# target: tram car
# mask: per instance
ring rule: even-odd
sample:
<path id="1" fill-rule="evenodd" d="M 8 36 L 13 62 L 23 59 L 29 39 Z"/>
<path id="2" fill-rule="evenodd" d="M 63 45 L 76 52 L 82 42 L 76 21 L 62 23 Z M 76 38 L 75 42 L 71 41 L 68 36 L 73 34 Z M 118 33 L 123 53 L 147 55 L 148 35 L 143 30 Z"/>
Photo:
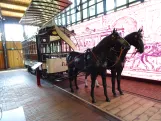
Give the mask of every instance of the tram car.
<path id="1" fill-rule="evenodd" d="M 46 77 L 47 75 L 65 72 L 68 70 L 66 63 L 66 57 L 68 53 L 76 49 L 76 47 L 70 37 L 75 35 L 74 31 L 70 31 L 66 28 L 62 26 L 59 26 L 55 25 L 53 26 L 44 28 L 39 30 L 38 34 L 30 38 L 23 41 L 22 43 L 24 59 L 24 63 L 30 73 L 32 71 L 31 67 L 38 62 L 42 62 L 41 69 L 42 74 L 41 72 L 42 77 Z"/>

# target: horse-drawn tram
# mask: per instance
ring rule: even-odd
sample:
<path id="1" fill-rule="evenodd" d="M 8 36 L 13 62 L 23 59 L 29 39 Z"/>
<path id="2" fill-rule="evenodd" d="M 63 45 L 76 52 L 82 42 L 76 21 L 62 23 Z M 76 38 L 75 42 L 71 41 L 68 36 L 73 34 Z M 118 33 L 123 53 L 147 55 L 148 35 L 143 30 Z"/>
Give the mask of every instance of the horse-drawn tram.
<path id="1" fill-rule="evenodd" d="M 37 26 L 41 28 L 36 35 L 30 38 L 29 38 L 22 42 L 23 48 L 23 52 L 25 60 L 25 66 L 29 69 L 27 70 L 31 71 L 31 68 L 35 63 L 40 62 L 42 63 L 42 70 L 43 74 L 53 74 L 63 72 L 67 70 L 67 68 L 65 58 L 68 52 L 75 50 L 76 47 L 75 47 L 74 43 L 70 40 L 70 36 L 74 35 L 74 31 L 70 31 L 63 26 L 57 26 L 54 22 L 53 16 L 54 17 L 60 13 L 72 4 L 69 0 L 60 0 L 56 1 L 46 0 L 32 0 L 23 17 L 21 18 L 20 23 L 26 25 L 28 25 Z"/>
<path id="2" fill-rule="evenodd" d="M 43 76 L 47 74 L 53 74 L 67 71 L 68 70 L 66 64 L 66 57 L 68 53 L 76 48 L 74 44 L 70 39 L 70 36 L 74 35 L 74 31 L 70 31 L 64 27 L 62 26 L 58 26 L 54 25 L 54 26 L 44 28 L 39 30 L 38 34 L 22 42 L 23 47 L 23 51 L 25 60 L 25 65 L 28 69 L 29 71 L 33 70 L 31 68 L 34 64 L 38 62 L 42 62 L 42 74 Z"/>

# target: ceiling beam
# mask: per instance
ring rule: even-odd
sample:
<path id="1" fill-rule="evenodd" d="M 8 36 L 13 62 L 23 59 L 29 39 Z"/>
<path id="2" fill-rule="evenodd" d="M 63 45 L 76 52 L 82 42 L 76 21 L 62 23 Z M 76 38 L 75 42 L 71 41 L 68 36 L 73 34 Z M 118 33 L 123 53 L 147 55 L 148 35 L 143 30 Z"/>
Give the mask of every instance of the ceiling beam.
<path id="1" fill-rule="evenodd" d="M 26 3 L 18 1 L 8 0 L 0 0 L 0 3 L 4 3 L 13 5 L 17 5 L 25 7 L 28 7 L 30 3 L 31 2 Z M 24 0 L 22 0 L 22 1 L 23 1 Z"/>
<path id="2" fill-rule="evenodd" d="M 2 18 L 1 7 L 0 9 L 0 20 Z"/>
<path id="3" fill-rule="evenodd" d="M 26 11 L 13 9 L 11 7 L 11 9 L 3 7 L 1 7 L 1 10 L 14 12 L 19 13 L 25 14 L 23 13 Z"/>
<path id="4" fill-rule="evenodd" d="M 11 17 L 21 18 L 23 15 L 23 13 L 19 13 L 11 11 L 7 11 L 1 10 L 2 16 L 6 16 Z"/>

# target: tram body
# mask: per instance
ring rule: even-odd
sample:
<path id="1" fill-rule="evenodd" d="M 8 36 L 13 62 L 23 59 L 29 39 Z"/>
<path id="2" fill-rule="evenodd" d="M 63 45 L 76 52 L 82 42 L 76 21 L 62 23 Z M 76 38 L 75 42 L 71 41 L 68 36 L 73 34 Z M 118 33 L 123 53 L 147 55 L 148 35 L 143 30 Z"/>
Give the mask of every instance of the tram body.
<path id="1" fill-rule="evenodd" d="M 70 38 L 70 36 L 74 35 L 74 31 L 70 31 L 65 28 L 66 27 L 58 26 L 55 25 L 51 27 L 47 27 L 39 30 L 38 34 L 22 42 L 24 59 L 25 66 L 27 67 L 29 71 L 31 71 L 31 67 L 38 62 L 42 62 L 42 66 L 41 67 L 42 73 L 51 74 L 59 73 L 60 72 L 64 72 L 68 70 L 66 63 L 66 57 L 68 53 L 76 49 L 75 45 L 74 44 Z"/>

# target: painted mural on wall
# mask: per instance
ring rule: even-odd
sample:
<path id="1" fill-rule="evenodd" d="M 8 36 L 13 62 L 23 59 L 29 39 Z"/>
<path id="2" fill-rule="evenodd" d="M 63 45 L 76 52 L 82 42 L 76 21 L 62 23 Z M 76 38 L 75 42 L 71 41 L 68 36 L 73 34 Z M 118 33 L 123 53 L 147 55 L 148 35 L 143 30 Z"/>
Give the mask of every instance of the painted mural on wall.
<path id="1" fill-rule="evenodd" d="M 136 5 L 134 5 L 126 9 L 123 9 L 113 13 L 103 16 L 99 17 L 95 19 L 78 24 L 68 28 L 72 30 L 74 29 L 77 36 L 70 38 L 74 41 L 77 46 L 78 51 L 84 52 L 87 48 L 91 48 L 95 46 L 98 42 L 102 40 L 102 38 L 110 34 L 114 27 L 115 28 L 116 28 L 123 37 L 132 32 L 136 31 L 140 28 L 144 29 L 143 30 L 143 32 L 145 47 L 145 52 L 142 54 L 137 54 L 134 56 L 132 56 L 134 49 L 132 46 L 131 48 L 127 55 L 127 58 L 124 70 L 123 71 L 123 75 L 144 78 L 152 79 L 161 81 L 161 21 L 161 1 L 159 0 L 146 0 L 146 2 Z"/>

